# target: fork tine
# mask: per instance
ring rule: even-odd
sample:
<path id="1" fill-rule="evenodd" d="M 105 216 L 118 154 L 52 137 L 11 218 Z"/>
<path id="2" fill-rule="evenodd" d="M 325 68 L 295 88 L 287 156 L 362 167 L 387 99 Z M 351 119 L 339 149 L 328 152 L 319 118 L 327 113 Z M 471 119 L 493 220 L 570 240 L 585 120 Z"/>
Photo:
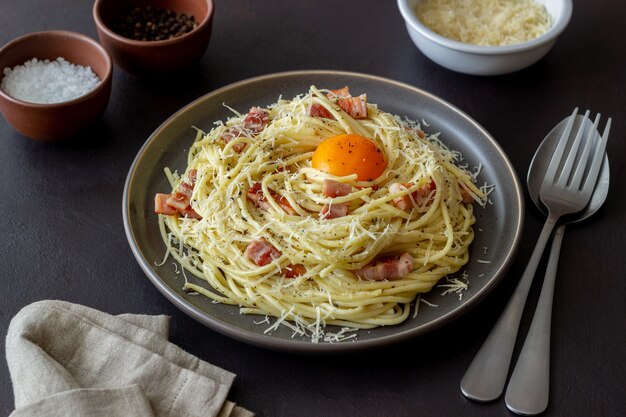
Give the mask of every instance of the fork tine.
<path id="1" fill-rule="evenodd" d="M 591 111 L 587 110 L 584 115 L 584 117 L 580 124 L 573 143 L 570 149 L 564 165 L 560 173 L 556 185 L 564 188 L 567 184 L 574 166 L 576 158 L 581 146 L 580 143 Z M 581 159 L 577 166 L 583 166 L 583 170 L 586 165 L 586 161 Z"/>
<path id="2" fill-rule="evenodd" d="M 548 167 L 542 184 L 553 183 L 562 158 L 565 151 L 568 140 L 575 120 L 578 112 L 578 108 L 575 108 L 566 125 L 558 142 L 557 146 L 554 151 Z"/>
<path id="3" fill-rule="evenodd" d="M 580 187 L 582 182 L 583 176 L 589 163 L 589 156 L 597 135 L 597 129 L 601 115 L 598 113 L 591 128 L 588 133 L 586 139 L 583 151 L 580 157 L 579 164 L 577 166 L 570 184 L 570 187 L 577 190 L 581 188 Z M 585 126 L 581 124 L 581 129 L 584 130 Z"/>
<path id="4" fill-rule="evenodd" d="M 597 178 L 604 159 L 605 151 L 611 125 L 612 120 L 613 119 L 609 118 L 603 133 L 597 146 L 594 153 L 592 163 L 588 174 L 586 179 L 582 190 L 585 194 L 589 193 L 590 195 L 593 190 L 597 181 Z"/>

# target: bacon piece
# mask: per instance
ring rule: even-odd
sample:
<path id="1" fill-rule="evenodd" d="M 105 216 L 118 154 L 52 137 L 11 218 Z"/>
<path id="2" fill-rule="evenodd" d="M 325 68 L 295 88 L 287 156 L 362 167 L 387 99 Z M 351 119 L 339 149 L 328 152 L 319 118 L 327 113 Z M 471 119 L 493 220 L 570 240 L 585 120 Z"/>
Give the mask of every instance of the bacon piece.
<path id="1" fill-rule="evenodd" d="M 337 203 L 335 204 L 325 204 L 319 214 L 321 219 L 332 219 L 342 217 L 347 215 L 349 210 L 349 203 Z"/>
<path id="2" fill-rule="evenodd" d="M 178 213 L 178 210 L 170 206 L 166 202 L 171 195 L 169 194 L 157 193 L 155 196 L 155 207 L 154 211 L 158 214 L 171 215 Z"/>
<path id="3" fill-rule="evenodd" d="M 404 129 L 408 131 L 411 131 L 418 135 L 421 139 L 424 139 L 425 137 L 425 132 L 420 129 L 416 127 L 405 126 Z"/>
<path id="4" fill-rule="evenodd" d="M 431 181 L 431 182 L 422 186 L 410 194 L 406 194 L 395 198 L 392 200 L 394 205 L 401 210 L 405 210 L 410 209 L 415 206 L 421 206 L 428 202 L 431 198 L 431 193 L 436 187 L 435 181 Z M 396 193 L 401 192 L 414 185 L 413 183 L 407 183 L 403 184 L 397 183 L 392 183 L 389 187 L 390 193 Z"/>
<path id="5" fill-rule="evenodd" d="M 350 194 L 352 190 L 352 186 L 333 180 L 325 179 L 322 186 L 322 192 L 325 197 L 341 197 Z M 349 203 L 335 203 L 333 204 L 325 204 L 319 214 L 321 219 L 332 219 L 345 216 L 348 214 L 349 208 Z"/>
<path id="6" fill-rule="evenodd" d="M 243 122 L 243 128 L 253 133 L 260 133 L 269 122 L 269 113 L 267 110 L 257 107 L 252 107 L 245 118 Z"/>
<path id="7" fill-rule="evenodd" d="M 297 213 L 288 200 L 283 196 L 279 196 L 277 200 L 276 198 L 276 194 L 272 194 L 272 196 L 278 203 L 281 208 L 288 214 L 293 215 L 297 215 Z"/>
<path id="8" fill-rule="evenodd" d="M 436 189 L 436 183 L 431 180 L 431 182 L 422 186 L 412 193 L 414 199 L 418 205 L 423 205 L 432 199 L 432 191 Z"/>
<path id="9" fill-rule="evenodd" d="M 338 197 L 345 196 L 351 193 L 352 189 L 351 185 L 345 184 L 334 180 L 324 179 L 322 187 L 322 194 L 326 197 Z"/>
<path id="10" fill-rule="evenodd" d="M 186 182 L 182 182 L 177 188 L 177 192 L 182 194 L 190 198 L 193 193 L 194 186 Z"/>
<path id="11" fill-rule="evenodd" d="M 254 183 L 249 189 L 247 193 L 247 199 L 251 201 L 258 207 L 266 211 L 270 210 L 271 206 L 263 192 L 262 187 L 260 183 Z M 270 189 L 270 195 L 278 204 L 285 212 L 291 215 L 297 215 L 297 213 L 286 198 L 276 193 Z"/>
<path id="12" fill-rule="evenodd" d="M 187 175 L 188 175 L 188 177 L 191 182 L 192 189 L 194 187 L 196 182 L 197 176 L 197 169 L 193 168 L 194 169 L 190 169 Z"/>
<path id="13" fill-rule="evenodd" d="M 366 94 L 363 94 L 358 97 L 352 97 L 347 86 L 336 90 L 331 90 L 326 96 L 331 100 L 337 100 L 336 102 L 339 107 L 346 112 L 353 118 L 368 118 L 367 99 Z M 325 108 L 319 104 L 313 104 L 310 111 L 310 115 L 313 117 L 320 117 L 334 119 L 331 113 Z"/>
<path id="14" fill-rule="evenodd" d="M 365 280 L 373 280 L 377 281 L 404 277 L 414 270 L 414 262 L 412 256 L 408 253 L 404 252 L 401 256 L 386 256 L 375 259 L 368 266 L 354 271 L 354 274 L 359 278 Z"/>
<path id="15" fill-rule="evenodd" d="M 458 186 L 460 187 L 461 201 L 463 203 L 473 203 L 474 201 L 474 199 L 467 189 L 460 185 Z"/>
<path id="16" fill-rule="evenodd" d="M 183 212 L 186 208 L 190 206 L 191 197 L 193 192 L 194 185 L 190 185 L 190 184 L 186 182 L 180 183 L 175 192 L 171 194 L 166 203 L 180 212 Z"/>
<path id="17" fill-rule="evenodd" d="M 303 265 L 299 264 L 290 264 L 285 268 L 281 270 L 281 275 L 287 278 L 295 278 L 302 275 L 306 273 L 306 269 Z"/>
<path id="18" fill-rule="evenodd" d="M 236 126 L 228 127 L 221 136 L 220 139 L 226 144 L 239 137 L 246 131 L 253 135 L 261 132 L 269 122 L 269 112 L 265 109 L 257 107 L 252 107 L 244 119 L 242 126 Z M 241 153 L 246 146 L 246 143 L 238 142 L 231 147 L 238 153 Z"/>
<path id="19" fill-rule="evenodd" d="M 258 266 L 262 266 L 266 265 L 270 263 L 274 260 L 280 258 L 281 254 L 276 248 L 263 237 L 262 237 L 251 242 L 247 247 L 244 254 Z"/>
<path id="20" fill-rule="evenodd" d="M 329 99 L 342 98 L 347 98 L 351 97 L 351 96 L 348 85 L 344 87 L 339 89 L 334 90 L 330 90 L 330 93 L 326 95 Z"/>
<path id="21" fill-rule="evenodd" d="M 201 217 L 191 206 L 188 206 L 188 207 L 180 212 L 184 217 L 192 218 L 200 220 L 202 219 L 202 215 Z"/>
<path id="22" fill-rule="evenodd" d="M 174 193 L 168 194 L 157 193 L 155 196 L 155 213 L 171 215 L 178 213 L 182 214 L 186 217 L 201 219 L 201 216 L 193 210 L 190 205 L 191 199 L 197 176 L 197 169 L 192 169 L 187 173 L 190 183 L 186 182 L 181 182 Z"/>
<path id="23" fill-rule="evenodd" d="M 258 207 L 266 211 L 267 211 L 272 207 L 267 201 L 263 192 L 262 187 L 260 183 L 254 183 L 249 189 L 247 193 L 247 199 L 251 201 Z"/>
<path id="24" fill-rule="evenodd" d="M 224 133 L 222 134 L 220 139 L 226 144 L 239 137 L 243 132 L 242 128 L 238 126 L 233 127 L 228 127 Z M 239 142 L 239 143 L 234 144 L 232 148 L 238 153 L 241 153 L 247 144 Z"/>
<path id="25" fill-rule="evenodd" d="M 237 138 L 242 132 L 241 128 L 237 126 L 233 127 L 228 127 L 225 131 L 221 136 L 220 138 L 223 142 L 227 144 L 231 141 Z"/>
<path id="26" fill-rule="evenodd" d="M 232 147 L 235 152 L 240 153 L 241 153 L 246 146 L 248 144 L 239 142 L 239 143 L 234 144 Z"/>
<path id="27" fill-rule="evenodd" d="M 338 106 L 352 117 L 356 119 L 368 117 L 367 98 L 366 94 L 363 94 L 358 97 L 340 98 L 337 102 Z"/>
<path id="28" fill-rule="evenodd" d="M 409 194 L 405 194 L 395 198 L 392 200 L 394 205 L 401 210 L 406 210 L 412 207 L 413 203 Z M 393 194 L 404 191 L 413 184 L 410 183 L 406 184 L 392 183 L 389 187 L 389 192 Z"/>
<path id="29" fill-rule="evenodd" d="M 187 208 L 190 204 L 190 196 L 182 192 L 173 192 L 166 201 L 166 204 L 174 208 L 178 211 L 181 212 Z"/>
<path id="30" fill-rule="evenodd" d="M 318 117 L 330 119 L 334 119 L 334 117 L 325 107 L 318 103 L 314 103 L 311 107 L 309 115 L 312 117 Z"/>

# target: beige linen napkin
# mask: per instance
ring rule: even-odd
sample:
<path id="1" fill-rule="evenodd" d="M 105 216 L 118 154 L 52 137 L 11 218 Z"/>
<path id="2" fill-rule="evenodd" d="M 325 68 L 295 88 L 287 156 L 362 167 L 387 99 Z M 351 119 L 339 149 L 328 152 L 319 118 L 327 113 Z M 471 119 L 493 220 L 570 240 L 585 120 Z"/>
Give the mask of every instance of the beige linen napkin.
<path id="1" fill-rule="evenodd" d="M 168 341 L 169 317 L 125 314 L 114 316 L 83 306 L 61 301 L 39 301 L 24 308 L 11 320 L 6 341 L 6 354 L 14 391 L 16 409 L 10 417 L 63 417 L 74 416 L 97 417 L 133 416 L 140 417 L 251 417 L 255 414 L 226 401 L 226 397 L 234 379 L 235 375 L 192 356 Z"/>

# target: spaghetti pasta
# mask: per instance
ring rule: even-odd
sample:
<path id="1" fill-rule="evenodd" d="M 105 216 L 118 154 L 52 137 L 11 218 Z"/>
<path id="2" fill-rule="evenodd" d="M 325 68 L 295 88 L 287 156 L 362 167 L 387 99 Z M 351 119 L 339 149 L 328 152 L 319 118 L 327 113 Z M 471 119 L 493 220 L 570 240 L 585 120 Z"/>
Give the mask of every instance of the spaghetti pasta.
<path id="1" fill-rule="evenodd" d="M 184 287 L 222 303 L 240 306 L 241 313 L 268 315 L 313 326 L 337 325 L 355 328 L 369 328 L 400 323 L 408 317 L 411 303 L 419 293 L 427 292 L 443 277 L 459 270 L 468 260 L 468 248 L 473 239 L 474 213 L 467 196 L 483 205 L 486 196 L 475 186 L 472 174 L 456 165 L 458 154 L 445 147 L 435 135 L 425 135 L 417 124 L 378 109 L 375 104 L 366 103 L 365 113 L 353 118 L 334 92 L 312 86 L 309 91 L 290 100 L 281 99 L 264 109 L 255 109 L 246 115 L 237 113 L 225 122 L 219 122 L 207 133 L 199 132 L 189 151 L 186 171 L 181 176 L 166 170 L 173 192 L 168 198 L 187 195 L 189 207 L 159 211 L 160 228 L 169 253 L 189 271 L 206 282 L 209 286 L 186 282 Z M 311 161 L 316 149 L 324 140 L 346 134 L 368 138 L 383 153 L 386 167 L 378 178 L 358 178 L 356 174 L 337 176 L 313 167 Z M 394 265 L 397 276 L 376 277 L 375 271 L 389 270 L 387 261 Z M 340 185 L 343 192 L 329 195 L 325 187 L 329 184 Z M 336 217 L 327 215 L 333 207 L 343 207 Z"/>

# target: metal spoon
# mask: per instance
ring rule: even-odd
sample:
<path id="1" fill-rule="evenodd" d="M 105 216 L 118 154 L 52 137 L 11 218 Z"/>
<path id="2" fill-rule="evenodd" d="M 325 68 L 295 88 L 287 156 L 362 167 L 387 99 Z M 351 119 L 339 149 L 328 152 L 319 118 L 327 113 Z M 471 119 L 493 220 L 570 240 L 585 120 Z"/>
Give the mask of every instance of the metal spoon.
<path id="1" fill-rule="evenodd" d="M 549 372 L 551 317 L 554 286 L 560 249 L 566 224 L 584 220 L 596 212 L 602 205 L 607 197 L 609 185 L 609 166 L 608 159 L 605 155 L 597 183 L 589 204 L 583 211 L 565 218 L 554 234 L 551 250 L 540 296 L 529 331 L 507 388 L 505 399 L 507 407 L 513 412 L 524 415 L 536 415 L 547 409 L 549 394 Z M 566 118 L 548 134 L 537 150 L 530 166 L 527 179 L 529 194 L 536 206 L 545 213 L 545 209 L 542 204 L 539 197 L 542 180 L 554 149 L 567 121 Z M 584 118 L 579 114 L 574 123 L 574 130 L 576 130 Z M 593 127 L 589 120 L 585 126 L 585 136 Z"/>
<path id="2" fill-rule="evenodd" d="M 483 402 L 495 400 L 501 395 L 506 384 L 521 320 L 527 297 L 538 266 L 546 245 L 560 216 L 549 214 L 527 265 L 508 303 L 467 369 L 460 383 L 461 391 L 467 398 Z M 581 189 L 577 192 L 559 176 L 558 184 L 551 181 L 556 170 L 571 170 L 574 164 L 581 166 L 580 158 L 588 158 L 590 149 L 586 147 L 581 150 L 579 146 L 585 129 L 588 125 L 579 121 L 577 117 L 578 109 L 575 109 L 571 116 L 567 118 L 563 129 L 557 129 L 560 133 L 553 153 L 558 153 L 556 160 L 554 155 L 550 156 L 550 161 L 543 169 L 550 180 L 542 179 L 540 191 L 542 201 L 547 198 L 552 209 L 559 209 L 583 195 Z M 582 211 L 591 199 L 600 172 L 601 164 L 596 163 L 593 172 L 589 172 L 596 180 L 586 185 L 584 199 L 575 206 Z M 609 119 L 605 132 L 592 152 L 604 158 L 604 146 L 608 137 Z M 573 183 L 579 184 L 581 172 L 577 170 L 576 179 L 572 179 Z M 595 127 L 586 130 L 593 133 L 600 119 L 596 118 Z M 567 161 L 563 160 L 563 151 L 567 151 Z M 578 121 L 576 130 L 572 130 L 575 121 Z M 559 167 L 555 166 L 555 160 L 559 162 Z M 591 140 L 593 136 L 584 135 Z M 588 110 L 583 120 L 588 117 Z M 554 128 L 552 133 L 557 133 Z"/>

